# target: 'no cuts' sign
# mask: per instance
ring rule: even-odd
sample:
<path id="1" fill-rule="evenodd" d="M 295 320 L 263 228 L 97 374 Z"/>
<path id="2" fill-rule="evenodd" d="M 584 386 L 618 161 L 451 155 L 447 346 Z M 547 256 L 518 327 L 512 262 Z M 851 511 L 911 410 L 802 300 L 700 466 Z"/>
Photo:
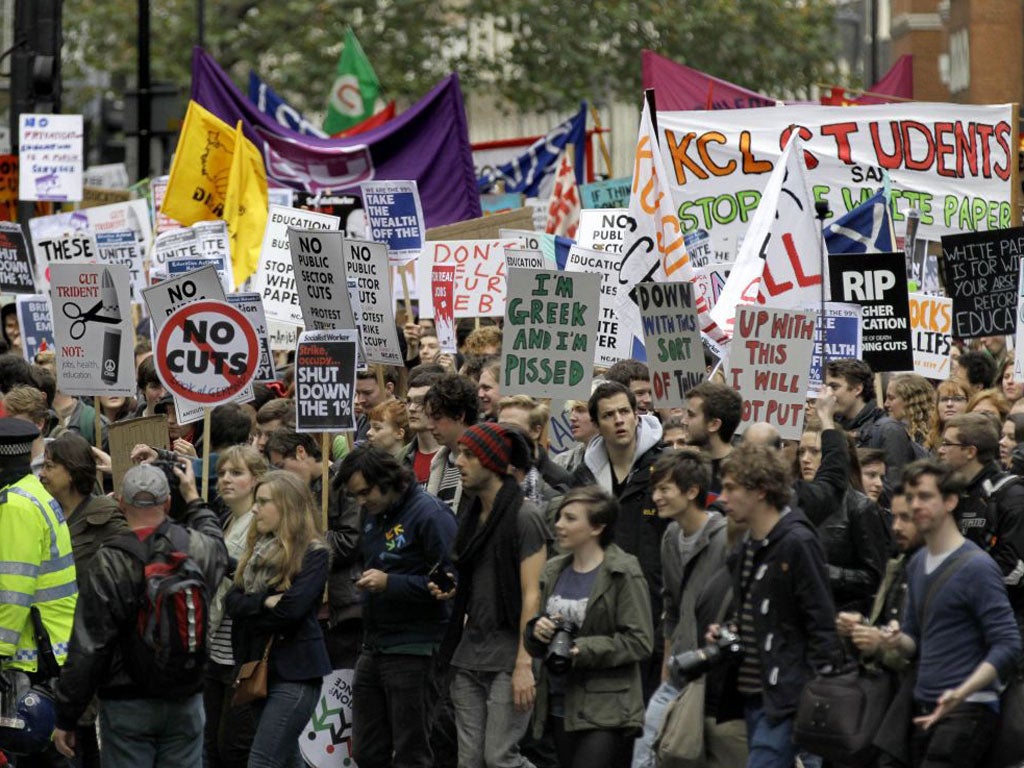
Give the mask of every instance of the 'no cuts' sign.
<path id="1" fill-rule="evenodd" d="M 199 301 L 182 307 L 171 314 L 162 325 L 156 339 L 155 358 L 159 377 L 168 391 L 177 397 L 190 402 L 210 406 L 230 400 L 252 382 L 258 367 L 260 356 L 257 333 L 245 314 L 230 304 L 220 301 Z"/>

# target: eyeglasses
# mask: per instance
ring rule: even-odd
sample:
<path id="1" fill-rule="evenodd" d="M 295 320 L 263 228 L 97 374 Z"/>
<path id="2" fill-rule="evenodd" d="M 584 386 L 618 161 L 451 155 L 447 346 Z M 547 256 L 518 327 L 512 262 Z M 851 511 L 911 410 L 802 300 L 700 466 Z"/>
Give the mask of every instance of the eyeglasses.
<path id="1" fill-rule="evenodd" d="M 966 444 L 956 442 L 952 442 L 944 440 L 940 443 L 940 447 L 946 448 L 951 447 L 971 447 Z"/>
<path id="2" fill-rule="evenodd" d="M 967 402 L 967 398 L 963 396 L 944 396 L 939 399 L 939 402 L 943 404 L 949 404 L 962 403 Z"/>

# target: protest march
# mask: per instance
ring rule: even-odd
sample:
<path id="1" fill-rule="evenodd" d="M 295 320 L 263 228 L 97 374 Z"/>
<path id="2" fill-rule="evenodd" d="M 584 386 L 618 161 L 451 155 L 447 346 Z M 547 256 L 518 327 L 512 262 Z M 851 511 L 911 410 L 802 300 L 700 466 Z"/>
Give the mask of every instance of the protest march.
<path id="1" fill-rule="evenodd" d="M 389 97 L 350 27 L 322 120 L 304 115 L 275 90 L 273 69 L 251 71 L 246 92 L 207 48 L 193 48 L 190 87 L 173 153 L 152 177 L 133 179 L 125 163 L 89 164 L 84 114 L 23 110 L 0 172 L 0 300 L 0 766 L 244 766 L 530 768 L 1020 766 L 1024 760 L 1024 352 L 1024 242 L 1018 105 L 928 102 L 884 90 L 849 106 L 771 98 L 647 51 L 629 167 L 613 168 L 602 128 L 586 103 L 569 103 L 545 134 L 484 146 L 471 142 L 462 79 L 453 71 L 408 105 Z"/>

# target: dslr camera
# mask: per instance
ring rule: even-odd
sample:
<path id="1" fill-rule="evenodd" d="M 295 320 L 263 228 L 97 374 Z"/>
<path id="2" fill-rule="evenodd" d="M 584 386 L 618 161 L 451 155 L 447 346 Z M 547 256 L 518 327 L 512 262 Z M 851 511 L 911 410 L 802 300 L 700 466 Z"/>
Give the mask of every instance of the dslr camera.
<path id="1" fill-rule="evenodd" d="M 152 461 L 151 465 L 162 470 L 167 478 L 170 487 L 173 491 L 179 486 L 179 479 L 172 469 L 176 466 L 183 469 L 188 459 L 171 450 L 151 446 L 147 446 L 156 453 L 157 458 Z"/>
<path id="2" fill-rule="evenodd" d="M 547 668 L 551 673 L 560 675 L 564 674 L 570 669 L 572 664 L 571 649 L 576 632 L 576 628 L 572 622 L 565 619 L 556 619 L 549 617 L 556 625 L 554 633 L 548 644 L 548 648 L 544 658 L 544 662 Z"/>
<path id="3" fill-rule="evenodd" d="M 690 682 L 700 677 L 728 660 L 739 658 L 744 653 L 739 635 L 724 627 L 716 641 L 698 649 L 671 656 L 668 661 L 668 668 L 673 685 L 680 689 Z"/>

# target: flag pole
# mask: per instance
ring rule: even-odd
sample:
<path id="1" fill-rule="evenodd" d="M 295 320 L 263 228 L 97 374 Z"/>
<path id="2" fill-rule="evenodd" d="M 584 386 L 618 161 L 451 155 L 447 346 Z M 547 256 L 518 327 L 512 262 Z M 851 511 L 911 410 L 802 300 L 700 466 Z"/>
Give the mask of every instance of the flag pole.
<path id="1" fill-rule="evenodd" d="M 819 326 L 821 330 L 820 343 L 820 352 L 822 380 L 824 380 L 826 361 L 826 304 L 825 300 L 826 290 L 825 284 L 826 264 L 826 254 L 824 232 L 823 232 L 825 220 L 831 215 L 827 201 L 815 201 L 814 205 L 816 217 L 819 222 L 819 231 L 820 273 L 821 277 L 820 286 L 820 309 Z"/>
<path id="2" fill-rule="evenodd" d="M 599 146 L 609 179 L 612 178 L 612 166 L 610 152 L 603 136 L 603 128 L 598 111 L 595 106 L 591 105 L 590 109 L 592 118 L 595 126 L 595 134 L 597 135 Z"/>

